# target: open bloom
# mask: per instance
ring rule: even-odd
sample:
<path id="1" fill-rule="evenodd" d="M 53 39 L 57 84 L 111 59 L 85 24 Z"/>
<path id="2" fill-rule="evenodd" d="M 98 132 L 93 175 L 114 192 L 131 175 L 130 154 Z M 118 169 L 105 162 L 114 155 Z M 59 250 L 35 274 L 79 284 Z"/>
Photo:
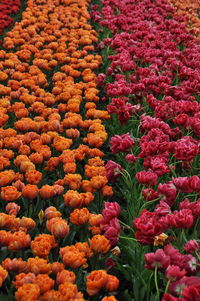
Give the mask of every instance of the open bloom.
<path id="1" fill-rule="evenodd" d="M 119 222 L 117 218 L 111 218 L 107 223 L 103 225 L 104 235 L 110 241 L 111 245 L 115 245 L 118 241 L 119 240 L 119 236 L 121 228 Z"/>
<path id="2" fill-rule="evenodd" d="M 129 133 L 127 133 L 120 136 L 119 135 L 115 135 L 111 138 L 110 142 L 111 148 L 112 153 L 127 152 L 131 150 L 130 149 L 134 146 L 135 141 L 131 138 Z"/>
<path id="3" fill-rule="evenodd" d="M 7 187 L 2 187 L 1 190 L 1 198 L 6 201 L 14 201 L 18 199 L 21 195 L 21 193 L 13 186 L 5 186 Z"/>
<path id="4" fill-rule="evenodd" d="M 181 279 L 184 275 L 185 277 L 186 271 L 183 269 L 182 271 L 179 266 L 171 265 L 169 265 L 166 270 L 165 272 L 165 276 L 168 280 L 175 281 Z"/>
<path id="5" fill-rule="evenodd" d="M 17 301 L 34 300 L 38 300 L 38 299 L 40 295 L 40 286 L 39 288 L 38 284 L 32 283 L 25 283 L 16 291 L 15 296 Z"/>
<path id="6" fill-rule="evenodd" d="M 66 270 L 65 269 L 63 270 L 62 271 L 57 273 L 56 282 L 58 284 L 60 284 L 66 282 L 74 283 L 76 278 L 75 274 L 72 271 Z"/>
<path id="7" fill-rule="evenodd" d="M 116 276 L 112 275 L 110 275 L 108 274 L 106 283 L 105 284 L 105 290 L 108 291 L 113 291 L 117 290 L 117 289 L 119 285 L 119 280 Z"/>
<path id="8" fill-rule="evenodd" d="M 62 258 L 64 264 L 69 267 L 73 268 L 77 268 L 81 266 L 86 263 L 87 260 L 85 256 L 85 253 L 80 251 L 74 246 L 72 245 L 73 246 L 68 246 L 60 249 L 60 255 Z"/>
<path id="9" fill-rule="evenodd" d="M 158 268 L 167 268 L 169 266 L 170 262 L 170 257 L 166 255 L 164 251 L 161 249 L 157 249 L 155 253 L 146 253 L 145 256 L 145 263 L 146 261 L 145 267 L 150 269 L 154 269 L 157 264 Z"/>
<path id="10" fill-rule="evenodd" d="M 39 190 L 37 186 L 37 185 L 28 184 L 23 188 L 22 193 L 23 197 L 27 198 L 31 200 L 37 197 Z"/>
<path id="11" fill-rule="evenodd" d="M 118 203 L 116 202 L 105 202 L 105 209 L 102 210 L 102 214 L 104 218 L 104 220 L 109 220 L 115 217 L 118 217 L 120 214 L 120 207 Z"/>
<path id="12" fill-rule="evenodd" d="M 41 234 L 35 238 L 31 243 L 31 248 L 34 255 L 46 258 L 49 254 L 51 249 L 55 247 L 56 247 L 57 244 L 55 242 L 54 236 L 47 234 Z"/>
<path id="13" fill-rule="evenodd" d="M 67 236 L 69 234 L 70 228 L 66 220 L 62 219 L 63 218 L 59 218 L 54 220 L 56 221 L 52 223 L 50 228 L 50 232 L 56 237 L 58 237 L 58 238 Z"/>
<path id="14" fill-rule="evenodd" d="M 138 181 L 140 184 L 152 186 L 157 184 L 158 177 L 157 174 L 151 171 L 143 171 L 145 170 L 141 171 L 136 173 L 136 177 Z"/>
<path id="15" fill-rule="evenodd" d="M 105 236 L 101 235 L 95 235 L 89 240 L 90 246 L 90 248 L 95 252 L 99 253 L 103 253 L 103 254 L 108 252 L 110 248 L 110 242 Z"/>
<path id="16" fill-rule="evenodd" d="M 121 175 L 123 170 L 121 166 L 115 162 L 111 160 L 109 160 L 106 165 L 105 167 L 106 169 L 106 175 L 109 181 L 114 182 L 117 178 L 118 177 Z"/>
<path id="17" fill-rule="evenodd" d="M 38 285 L 40 289 L 40 293 L 43 294 L 53 288 L 54 286 L 55 281 L 52 279 L 46 274 L 40 274 L 36 276 L 34 283 L 38 284 Z"/>
<path id="18" fill-rule="evenodd" d="M 106 283 L 107 279 L 107 274 L 105 270 L 94 270 L 96 271 L 92 271 L 87 277 L 86 275 L 86 289 L 89 296 L 92 296 L 96 294 L 103 288 Z"/>
<path id="19" fill-rule="evenodd" d="M 190 253 L 197 252 L 199 249 L 199 245 L 197 241 L 195 240 L 191 240 L 187 242 L 184 246 L 184 251 L 188 253 Z"/>

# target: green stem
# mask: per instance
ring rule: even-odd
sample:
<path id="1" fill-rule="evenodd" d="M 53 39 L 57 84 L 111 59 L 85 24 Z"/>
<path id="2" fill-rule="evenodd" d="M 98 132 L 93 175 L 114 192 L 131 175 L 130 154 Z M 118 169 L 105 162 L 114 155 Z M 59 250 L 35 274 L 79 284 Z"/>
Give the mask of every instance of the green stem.
<path id="1" fill-rule="evenodd" d="M 151 277 L 150 275 L 147 286 L 147 300 L 149 300 L 149 295 L 151 291 L 151 281 L 154 274 L 155 273 L 151 273 Z"/>
<path id="2" fill-rule="evenodd" d="M 132 186 L 132 179 L 129 173 L 124 169 L 123 168 L 122 176 L 124 180 L 124 181 L 128 188 L 131 188 Z"/>
<path id="3" fill-rule="evenodd" d="M 176 179 L 177 176 L 175 170 L 172 168 L 170 168 L 170 170 L 172 174 Z"/>
<path id="4" fill-rule="evenodd" d="M 185 242 L 189 241 L 188 240 L 186 237 L 185 232 L 186 231 L 182 230 L 182 235 Z"/>
<path id="5" fill-rule="evenodd" d="M 128 229 L 130 230 L 135 234 L 134 230 L 128 225 L 123 222 L 120 220 L 119 219 L 119 223 L 124 226 Z"/>
<path id="6" fill-rule="evenodd" d="M 179 248 L 181 249 L 183 245 L 184 241 L 184 236 L 183 235 L 184 229 L 180 229 L 182 230 L 178 233 L 180 233 L 179 236 L 177 243 Z"/>
<path id="7" fill-rule="evenodd" d="M 156 288 L 157 296 L 157 300 L 160 301 L 160 294 L 158 284 L 157 274 L 158 270 L 158 266 L 156 263 L 154 273 L 154 279 Z"/>
<path id="8" fill-rule="evenodd" d="M 187 198 L 191 197 L 195 197 L 196 195 L 196 193 L 192 193 L 194 194 L 189 194 L 188 193 Z"/>
<path id="9" fill-rule="evenodd" d="M 177 237 L 174 231 L 171 229 L 171 233 L 172 233 L 176 241 Z"/>
<path id="10" fill-rule="evenodd" d="M 133 238 L 121 236 L 118 237 L 120 238 L 130 240 L 138 242 L 137 241 L 137 240 Z"/>
<path id="11" fill-rule="evenodd" d="M 149 205 L 161 199 L 160 198 L 160 197 L 157 198 L 153 200 L 149 201 L 148 201 L 141 207 L 140 214 L 142 210 Z"/>
<path id="12" fill-rule="evenodd" d="M 169 286 L 171 281 L 171 279 L 168 279 L 167 285 L 166 286 L 164 294 L 165 292 L 165 295 L 168 291 Z"/>
<path id="13" fill-rule="evenodd" d="M 197 251 L 195 253 L 199 261 L 200 261 L 200 257 Z"/>
<path id="14" fill-rule="evenodd" d="M 98 195 L 98 207 L 100 212 L 101 212 L 102 204 L 103 197 L 99 192 Z"/>
<path id="15" fill-rule="evenodd" d="M 198 231 L 196 230 L 199 223 L 200 218 L 199 217 L 196 221 L 194 228 L 194 232 Z"/>

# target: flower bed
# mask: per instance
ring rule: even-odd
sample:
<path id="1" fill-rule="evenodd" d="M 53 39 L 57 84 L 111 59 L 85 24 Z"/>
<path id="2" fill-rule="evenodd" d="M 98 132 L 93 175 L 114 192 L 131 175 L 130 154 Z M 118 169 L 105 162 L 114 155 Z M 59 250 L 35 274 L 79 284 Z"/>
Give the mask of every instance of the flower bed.
<path id="1" fill-rule="evenodd" d="M 105 301 L 200 301 L 200 286 L 199 265 L 200 257 L 198 240 L 200 211 L 199 143 L 200 131 L 199 99 L 200 81 L 200 52 L 197 27 L 189 32 L 183 23 L 187 20 L 180 15 L 175 2 L 174 7 L 166 0 L 104 0 L 100 1 L 80 0 L 28 0 L 27 6 L 12 29 L 5 34 L 0 52 L 0 281 L 0 300 L 74 301 L 78 300 Z"/>
<path id="2" fill-rule="evenodd" d="M 110 118 L 108 112 L 100 107 L 95 71 L 102 61 L 101 55 L 95 54 L 94 45 L 97 41 L 97 34 L 89 23 L 90 16 L 88 12 L 89 1 L 50 1 L 28 0 L 26 9 L 22 14 L 22 18 L 4 38 L 3 47 L 0 51 L 0 148 L 0 199 L 0 243 L 2 252 L 0 270 L 1 298 L 16 296 L 15 300 L 83 300 L 90 298 L 95 301 L 95 295 L 99 293 L 100 299 L 106 301 L 115 300 L 111 292 L 118 289 L 119 279 L 106 268 L 105 263 L 110 254 L 112 236 L 108 234 L 112 219 L 116 224 L 119 211 L 117 204 L 107 202 L 101 215 L 104 204 L 102 200 L 106 200 L 113 194 L 112 189 L 107 183 L 103 146 L 107 136 L 103 121 Z M 102 234 L 107 233 L 107 238 Z"/>
<path id="3" fill-rule="evenodd" d="M 94 6 L 91 14 L 95 22 L 99 21 L 100 27 L 101 40 L 99 44 L 106 67 L 98 77 L 99 86 L 103 86 L 106 92 L 105 97 L 109 99 L 108 111 L 112 118 L 109 126 L 111 159 L 106 166 L 110 181 L 116 181 L 115 192 L 118 196 L 119 202 L 121 206 L 124 225 L 119 245 L 123 254 L 118 261 L 121 271 L 128 283 L 132 283 L 133 287 L 127 294 L 131 300 L 198 300 L 200 280 L 198 272 L 199 268 L 199 246 L 197 241 L 199 228 L 199 210 L 200 200 L 198 196 L 200 189 L 200 180 L 198 176 L 199 146 L 199 107 L 199 62 L 200 50 L 196 38 L 189 34 L 185 26 L 180 23 L 181 19 L 175 16 L 175 11 L 167 1 L 114 1 L 106 0 Z M 143 258 L 144 254 L 145 267 L 139 263 Z"/>

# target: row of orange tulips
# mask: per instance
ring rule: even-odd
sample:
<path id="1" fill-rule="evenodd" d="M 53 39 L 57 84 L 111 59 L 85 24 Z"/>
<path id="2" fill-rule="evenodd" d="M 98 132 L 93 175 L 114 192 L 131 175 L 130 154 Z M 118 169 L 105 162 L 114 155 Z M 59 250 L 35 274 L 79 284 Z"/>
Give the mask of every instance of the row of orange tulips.
<path id="1" fill-rule="evenodd" d="M 28 0 L 26 9 L 22 14 L 22 19 L 5 37 L 0 55 L 0 185 L 1 210 L 0 217 L 0 244 L 6 254 L 0 265 L 0 284 L 5 295 L 15 294 L 16 300 L 83 300 L 104 291 L 99 300 L 108 301 L 116 300 L 114 296 L 106 296 L 107 292 L 115 291 L 119 284 L 118 278 L 108 273 L 103 269 L 95 269 L 90 259 L 94 257 L 107 259 L 111 245 L 109 240 L 103 235 L 101 223 L 103 219 L 96 199 L 100 199 L 99 207 L 103 206 L 102 198 L 112 196 L 112 189 L 107 183 L 106 172 L 103 159 L 104 153 L 100 149 L 108 137 L 102 121 L 110 118 L 108 112 L 99 108 L 99 99 L 95 71 L 101 63 L 101 56 L 95 53 L 94 43 L 97 42 L 97 34 L 89 24 L 90 17 L 88 12 L 89 0 Z M 76 277 L 84 277 L 82 286 L 86 286 L 86 292 L 80 292 L 76 283 Z"/>

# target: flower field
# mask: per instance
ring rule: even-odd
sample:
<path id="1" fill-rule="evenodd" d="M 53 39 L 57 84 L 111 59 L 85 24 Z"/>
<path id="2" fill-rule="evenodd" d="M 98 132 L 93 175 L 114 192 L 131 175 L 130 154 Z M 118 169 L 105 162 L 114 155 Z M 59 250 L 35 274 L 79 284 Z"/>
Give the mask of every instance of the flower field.
<path id="1" fill-rule="evenodd" d="M 7 0 L 1 0 L 0 5 L 0 256 L 0 301 L 179 301 L 200 301 L 200 98 L 200 4 L 198 0 Z"/>

